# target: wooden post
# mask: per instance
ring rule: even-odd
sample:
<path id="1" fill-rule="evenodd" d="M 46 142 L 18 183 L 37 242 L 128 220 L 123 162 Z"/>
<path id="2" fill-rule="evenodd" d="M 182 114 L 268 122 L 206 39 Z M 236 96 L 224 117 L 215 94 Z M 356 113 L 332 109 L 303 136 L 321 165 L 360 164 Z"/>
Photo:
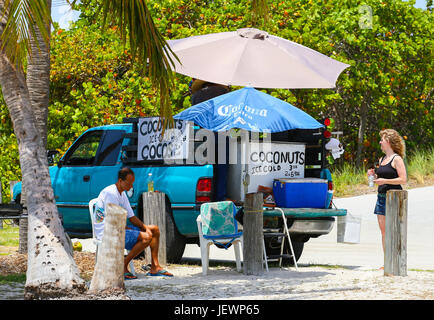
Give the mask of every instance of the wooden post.
<path id="1" fill-rule="evenodd" d="M 155 225 L 159 227 L 160 233 L 159 246 L 159 250 L 158 259 L 161 266 L 165 266 L 167 264 L 166 245 L 166 212 L 165 193 L 159 192 L 145 192 L 142 194 L 143 206 L 143 221 L 145 225 Z M 151 254 L 150 247 L 145 249 L 145 264 L 151 264 Z"/>
<path id="2" fill-rule="evenodd" d="M 93 274 L 89 290 L 89 294 L 101 294 L 105 292 L 111 292 L 122 293 L 125 291 L 124 280 L 124 259 L 125 237 L 125 222 L 127 213 L 125 209 L 117 205 L 109 203 L 106 209 L 107 211 L 104 226 L 104 232 Z"/>
<path id="3" fill-rule="evenodd" d="M 245 275 L 262 275 L 264 271 L 263 266 L 263 197 L 262 193 L 249 193 L 251 194 L 246 194 L 244 204 L 245 202 L 243 222 L 243 271 Z"/>
<path id="4" fill-rule="evenodd" d="M 386 197 L 386 214 L 385 237 L 385 250 L 384 275 L 390 275 L 407 276 L 407 206 L 408 192 L 404 190 L 388 190 Z"/>

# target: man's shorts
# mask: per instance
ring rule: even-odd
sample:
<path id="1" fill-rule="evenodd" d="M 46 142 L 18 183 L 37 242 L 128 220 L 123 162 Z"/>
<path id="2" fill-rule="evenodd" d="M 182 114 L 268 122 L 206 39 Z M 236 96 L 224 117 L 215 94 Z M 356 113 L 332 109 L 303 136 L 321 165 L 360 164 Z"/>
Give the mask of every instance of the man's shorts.
<path id="1" fill-rule="evenodd" d="M 374 212 L 374 214 L 381 215 L 385 215 L 386 209 L 386 194 L 381 194 L 380 192 L 377 196 L 377 200 Z"/>
<path id="2" fill-rule="evenodd" d="M 125 232 L 125 249 L 130 250 L 133 248 L 133 247 L 137 242 L 138 237 L 140 233 L 139 229 L 134 226 L 133 225 L 132 229 L 126 229 Z"/>

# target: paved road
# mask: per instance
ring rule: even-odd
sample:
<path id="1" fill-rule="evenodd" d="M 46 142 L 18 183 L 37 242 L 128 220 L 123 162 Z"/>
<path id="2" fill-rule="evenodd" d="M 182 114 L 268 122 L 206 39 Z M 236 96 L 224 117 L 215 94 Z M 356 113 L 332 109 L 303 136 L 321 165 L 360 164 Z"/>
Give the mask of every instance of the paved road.
<path id="1" fill-rule="evenodd" d="M 372 213 L 376 199 L 376 194 L 371 194 L 355 197 L 334 199 L 337 208 L 345 208 L 352 214 L 362 217 L 360 240 L 360 244 L 349 244 L 337 243 L 337 223 L 330 234 L 314 239 L 310 239 L 305 245 L 303 253 L 298 263 L 301 265 L 306 264 L 318 264 L 341 265 L 357 268 L 368 269 L 377 269 L 383 265 L 384 258 L 381 243 L 381 237 L 376 216 Z M 434 186 L 408 190 L 409 196 L 408 205 L 407 263 L 408 269 L 425 269 L 434 270 Z M 233 249 L 225 250 L 211 246 L 210 260 L 235 260 Z M 190 259 L 200 259 L 200 248 L 196 245 L 187 245 L 183 258 Z"/>

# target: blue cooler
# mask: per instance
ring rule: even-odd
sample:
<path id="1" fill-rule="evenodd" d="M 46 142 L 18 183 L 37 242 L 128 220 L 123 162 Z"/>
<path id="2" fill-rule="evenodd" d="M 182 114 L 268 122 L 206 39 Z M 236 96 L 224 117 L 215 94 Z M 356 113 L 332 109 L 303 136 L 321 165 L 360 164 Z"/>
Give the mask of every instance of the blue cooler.
<path id="1" fill-rule="evenodd" d="M 311 178 L 305 178 L 303 179 L 275 179 L 273 183 L 273 192 L 276 205 L 283 208 L 326 208 L 327 203 L 328 183 L 327 179 Z"/>

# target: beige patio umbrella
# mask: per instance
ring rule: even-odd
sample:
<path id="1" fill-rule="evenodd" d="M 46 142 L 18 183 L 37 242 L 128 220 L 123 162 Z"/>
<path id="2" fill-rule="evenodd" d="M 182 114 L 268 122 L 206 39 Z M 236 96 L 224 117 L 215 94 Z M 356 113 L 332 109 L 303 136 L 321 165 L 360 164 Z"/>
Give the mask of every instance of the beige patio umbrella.
<path id="1" fill-rule="evenodd" d="M 267 32 L 252 28 L 246 28 L 231 32 L 226 32 L 195 36 L 181 39 L 167 41 L 169 45 L 180 61 L 173 60 L 175 64 L 175 71 L 181 74 L 215 83 L 227 85 L 246 86 L 261 88 L 334 88 L 338 77 L 343 70 L 349 66 L 309 48 L 288 40 L 268 34 Z"/>

